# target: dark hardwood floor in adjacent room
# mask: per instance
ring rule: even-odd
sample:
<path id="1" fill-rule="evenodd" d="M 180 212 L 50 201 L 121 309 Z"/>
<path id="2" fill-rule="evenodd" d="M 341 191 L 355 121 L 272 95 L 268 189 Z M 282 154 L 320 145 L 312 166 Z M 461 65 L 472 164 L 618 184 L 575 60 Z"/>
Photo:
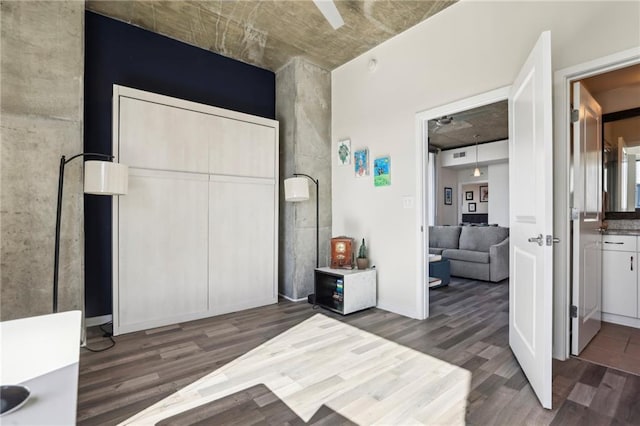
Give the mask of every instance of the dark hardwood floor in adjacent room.
<path id="1" fill-rule="evenodd" d="M 124 420 L 319 312 L 392 341 L 457 365 L 473 373 L 467 408 L 467 423 L 473 425 L 552 424 L 556 425 L 585 424 L 607 425 L 640 424 L 640 377 L 575 359 L 553 363 L 553 410 L 542 409 L 508 347 L 508 283 L 492 284 L 468 280 L 454 280 L 451 285 L 431 292 L 431 317 L 425 321 L 418 321 L 380 310 L 371 309 L 344 317 L 325 310 L 313 310 L 309 304 L 283 301 L 277 305 L 115 337 L 117 344 L 113 349 L 101 353 L 81 352 L 78 409 L 78 424 L 114 424 Z M 265 398 L 262 391 L 247 391 L 237 398 L 227 398 L 208 410 L 229 410 L 219 413 L 217 419 L 234 418 L 234 413 L 243 413 L 243 423 L 280 424 L 305 424 L 276 398 Z M 339 424 L 346 420 L 324 406 L 309 423 Z M 97 348 L 104 341 L 94 329 L 88 343 Z M 250 416 L 243 408 L 251 404 Z"/>

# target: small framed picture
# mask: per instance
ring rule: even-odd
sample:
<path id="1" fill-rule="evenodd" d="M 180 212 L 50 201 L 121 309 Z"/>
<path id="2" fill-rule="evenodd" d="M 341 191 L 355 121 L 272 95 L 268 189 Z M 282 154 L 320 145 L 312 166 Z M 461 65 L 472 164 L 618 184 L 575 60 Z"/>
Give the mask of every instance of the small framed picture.
<path id="1" fill-rule="evenodd" d="M 339 140 L 337 146 L 337 157 L 339 165 L 347 165 L 351 164 L 351 143 L 350 139 Z"/>
<path id="2" fill-rule="evenodd" d="M 479 200 L 481 203 L 484 202 L 488 202 L 488 186 L 480 186 L 479 189 Z"/>
<path id="3" fill-rule="evenodd" d="M 470 203 L 468 204 L 468 208 L 469 212 L 476 212 L 476 203 L 474 202 L 475 203 Z"/>
<path id="4" fill-rule="evenodd" d="M 364 149 L 355 151 L 354 154 L 354 163 L 355 167 L 354 168 L 356 177 L 364 177 L 369 175 L 369 158 L 368 149 Z"/>
<path id="5" fill-rule="evenodd" d="M 474 195 L 473 191 L 466 191 L 465 194 L 465 200 L 469 201 L 474 199 Z"/>
<path id="6" fill-rule="evenodd" d="M 383 157 L 375 158 L 373 165 L 374 171 L 374 186 L 377 187 L 384 186 L 388 186 L 391 184 L 390 179 L 390 156 Z"/>
<path id="7" fill-rule="evenodd" d="M 452 205 L 452 188 L 448 187 L 444 187 L 444 204 L 447 205 Z"/>

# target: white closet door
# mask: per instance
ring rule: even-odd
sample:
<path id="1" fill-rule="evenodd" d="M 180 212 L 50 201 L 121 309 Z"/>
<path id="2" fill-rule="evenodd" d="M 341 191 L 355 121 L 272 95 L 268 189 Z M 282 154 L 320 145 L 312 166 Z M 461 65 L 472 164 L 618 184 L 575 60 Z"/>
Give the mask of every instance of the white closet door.
<path id="1" fill-rule="evenodd" d="M 212 311 L 216 314 L 220 314 L 277 302 L 275 283 L 277 240 L 275 233 L 276 229 L 275 183 L 271 180 L 257 179 L 212 177 L 210 184 L 210 298 Z"/>
<path id="2" fill-rule="evenodd" d="M 270 178 L 275 178 L 276 162 L 276 134 L 275 128 L 248 122 L 214 116 L 215 136 L 209 151 L 209 157 L 210 173 L 219 175 Z"/>
<path id="3" fill-rule="evenodd" d="M 188 173 L 164 172 L 130 169 L 129 194 L 119 199 L 119 267 L 117 303 L 119 333 L 145 329 L 201 317 L 208 309 L 208 176 Z"/>
<path id="4" fill-rule="evenodd" d="M 133 98 L 120 97 L 120 154 L 119 161 L 131 167 L 152 169 L 208 173 L 208 149 L 214 134 L 215 117 L 204 113 Z"/>

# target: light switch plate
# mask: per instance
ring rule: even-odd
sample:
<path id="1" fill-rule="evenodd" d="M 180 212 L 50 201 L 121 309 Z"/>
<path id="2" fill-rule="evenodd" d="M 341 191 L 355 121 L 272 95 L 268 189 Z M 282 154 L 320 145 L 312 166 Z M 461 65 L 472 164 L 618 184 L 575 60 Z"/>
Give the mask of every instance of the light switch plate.
<path id="1" fill-rule="evenodd" d="M 407 196 L 403 197 L 403 208 L 408 209 L 410 209 L 414 207 L 414 198 L 410 196 Z"/>

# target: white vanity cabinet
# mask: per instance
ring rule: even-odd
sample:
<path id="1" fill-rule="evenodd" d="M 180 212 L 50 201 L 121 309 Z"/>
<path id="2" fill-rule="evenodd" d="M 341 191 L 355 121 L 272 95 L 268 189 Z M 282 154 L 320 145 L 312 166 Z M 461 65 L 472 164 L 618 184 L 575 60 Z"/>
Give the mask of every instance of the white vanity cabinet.
<path id="1" fill-rule="evenodd" d="M 626 325 L 640 326 L 640 320 L 638 320 L 638 251 L 637 242 L 638 236 L 614 235 L 603 235 L 602 253 L 603 257 L 602 306 L 603 320 Z"/>

